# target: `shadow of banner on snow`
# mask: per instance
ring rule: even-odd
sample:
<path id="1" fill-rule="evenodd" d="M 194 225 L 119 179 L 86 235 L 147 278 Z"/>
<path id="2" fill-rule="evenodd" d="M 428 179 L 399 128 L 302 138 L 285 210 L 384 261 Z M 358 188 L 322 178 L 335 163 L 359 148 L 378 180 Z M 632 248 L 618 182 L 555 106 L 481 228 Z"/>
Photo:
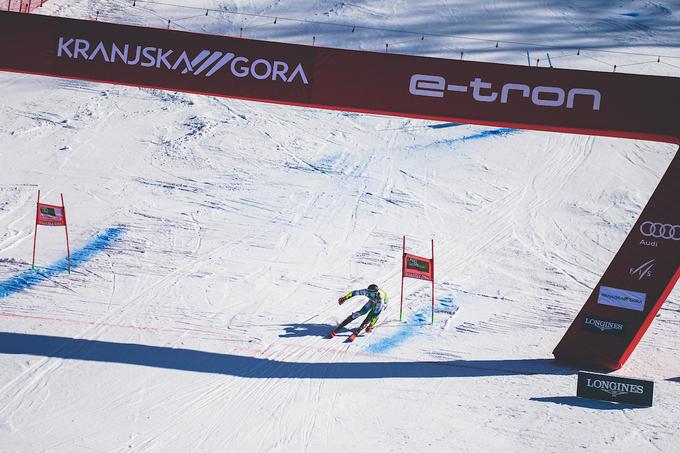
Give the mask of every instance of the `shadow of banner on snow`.
<path id="1" fill-rule="evenodd" d="M 280 361 L 263 358 L 157 346 L 142 345 L 19 333 L 0 332 L 0 354 L 20 354 L 86 361 L 126 364 L 159 368 L 251 378 L 332 379 L 417 378 L 470 377 L 548 374 L 553 375 L 575 375 L 577 370 L 560 366 L 550 359 L 488 360 L 421 361 L 413 362 L 317 362 L 313 363 Z"/>
<path id="2" fill-rule="evenodd" d="M 555 396 L 553 397 L 540 397 L 530 398 L 531 401 L 544 402 L 583 408 L 602 410 L 617 410 L 646 409 L 643 407 L 627 404 L 596 400 L 571 396 Z"/>

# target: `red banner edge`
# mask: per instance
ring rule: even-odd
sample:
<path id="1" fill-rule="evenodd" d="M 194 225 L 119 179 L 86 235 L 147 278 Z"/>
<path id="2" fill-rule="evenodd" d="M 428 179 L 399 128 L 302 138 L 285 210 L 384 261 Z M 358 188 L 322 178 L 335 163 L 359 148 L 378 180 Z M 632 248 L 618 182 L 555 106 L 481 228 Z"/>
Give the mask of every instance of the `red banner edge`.
<path id="1" fill-rule="evenodd" d="M 619 369 L 623 366 L 650 326 L 652 322 L 672 291 L 677 282 L 680 277 L 680 266 L 678 268 L 659 298 L 644 320 L 638 331 L 631 341 L 627 349 L 623 352 L 615 369 Z"/>

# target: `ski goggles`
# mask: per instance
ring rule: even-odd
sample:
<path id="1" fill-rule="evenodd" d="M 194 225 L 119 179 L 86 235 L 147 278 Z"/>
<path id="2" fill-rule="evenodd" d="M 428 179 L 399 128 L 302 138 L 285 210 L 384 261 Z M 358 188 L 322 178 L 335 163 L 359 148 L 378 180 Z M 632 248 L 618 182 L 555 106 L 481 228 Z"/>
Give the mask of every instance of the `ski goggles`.
<path id="1" fill-rule="evenodd" d="M 368 292 L 367 295 L 370 298 L 374 298 L 378 297 L 378 292 Z"/>

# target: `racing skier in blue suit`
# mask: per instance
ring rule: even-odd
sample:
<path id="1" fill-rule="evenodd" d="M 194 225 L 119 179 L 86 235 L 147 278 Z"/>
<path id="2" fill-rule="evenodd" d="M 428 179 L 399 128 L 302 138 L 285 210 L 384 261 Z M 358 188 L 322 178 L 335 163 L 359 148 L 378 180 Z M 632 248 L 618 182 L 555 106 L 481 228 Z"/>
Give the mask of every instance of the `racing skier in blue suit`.
<path id="1" fill-rule="evenodd" d="M 356 296 L 365 296 L 369 299 L 359 311 L 354 312 L 335 328 L 328 336 L 333 338 L 339 330 L 362 315 L 366 314 L 367 316 L 361 324 L 358 329 L 354 330 L 348 341 L 354 341 L 359 333 L 366 327 L 366 332 L 371 332 L 375 326 L 380 313 L 386 308 L 388 299 L 387 293 L 379 288 L 376 284 L 371 284 L 365 289 L 353 290 L 338 299 L 338 303 L 341 305 L 347 300 Z"/>

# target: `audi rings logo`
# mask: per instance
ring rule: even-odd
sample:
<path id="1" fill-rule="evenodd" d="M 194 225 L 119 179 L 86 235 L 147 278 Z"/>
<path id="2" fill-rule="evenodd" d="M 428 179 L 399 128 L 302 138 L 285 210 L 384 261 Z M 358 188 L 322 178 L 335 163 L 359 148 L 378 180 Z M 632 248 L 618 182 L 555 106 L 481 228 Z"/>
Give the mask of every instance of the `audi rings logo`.
<path id="1" fill-rule="evenodd" d="M 640 231 L 643 236 L 677 241 L 680 240 L 680 225 L 676 225 L 657 223 L 649 221 L 645 221 L 640 227 Z"/>

